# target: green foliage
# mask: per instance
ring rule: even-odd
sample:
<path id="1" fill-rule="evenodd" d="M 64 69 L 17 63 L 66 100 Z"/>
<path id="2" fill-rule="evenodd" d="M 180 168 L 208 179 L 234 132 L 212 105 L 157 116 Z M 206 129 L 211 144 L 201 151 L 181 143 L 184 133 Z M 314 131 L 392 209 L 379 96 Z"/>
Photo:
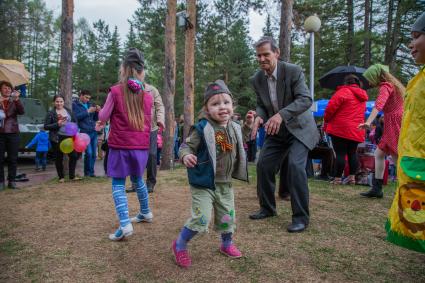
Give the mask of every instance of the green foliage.
<path id="1" fill-rule="evenodd" d="M 198 18 L 203 19 L 198 24 L 198 36 L 196 66 L 196 97 L 195 104 L 197 109 L 201 108 L 203 94 L 205 87 L 208 83 L 217 79 L 223 79 L 228 85 L 233 94 L 238 106 L 236 112 L 245 113 L 249 108 L 253 108 L 255 103 L 255 96 L 249 85 L 249 78 L 255 71 L 254 54 L 248 34 L 247 8 L 244 1 L 215 1 L 213 8 L 207 5 L 198 8 Z"/>
<path id="2" fill-rule="evenodd" d="M 316 33 L 315 48 L 315 98 L 329 98 L 333 91 L 320 88 L 317 79 L 336 66 L 349 64 L 344 52 L 348 44 L 347 24 L 347 8 L 346 1 L 331 0 L 327 1 L 315 0 L 295 1 L 294 7 L 300 19 L 296 20 L 293 47 L 291 54 L 291 60 L 300 65 L 307 71 L 309 67 L 309 42 L 304 39 L 306 35 L 301 25 L 304 19 L 316 12 L 322 23 L 320 31 Z M 395 1 L 395 9 L 401 8 L 400 28 L 395 27 L 396 17 L 396 9 L 391 15 L 393 22 L 392 29 L 388 32 L 387 24 L 389 19 L 388 12 L 388 1 L 378 0 L 373 2 L 371 33 L 371 63 L 384 63 L 384 57 L 388 34 L 392 35 L 397 32 L 400 36 L 397 50 L 394 59 L 394 74 L 405 84 L 417 70 L 413 63 L 407 45 L 410 40 L 410 28 L 415 20 L 425 8 L 425 3 L 413 0 Z M 364 18 L 364 1 L 354 1 L 354 36 L 352 40 L 354 47 L 354 53 L 352 65 L 363 66 L 364 50 L 363 41 L 365 37 L 363 22 Z M 371 92 L 372 98 L 375 94 Z"/>
<path id="3" fill-rule="evenodd" d="M 349 63 L 362 66 L 364 61 L 364 39 L 369 36 L 371 41 L 371 63 L 385 62 L 390 40 L 394 39 L 396 51 L 391 63 L 394 74 L 406 83 L 418 69 L 411 58 L 407 45 L 410 40 L 410 28 L 413 22 L 425 9 L 424 1 L 409 0 L 372 0 L 371 34 L 365 33 L 363 23 L 365 12 L 364 1 L 354 1 L 354 34 L 352 38 L 348 36 L 347 1 L 329 0 L 301 0 L 294 2 L 294 28 L 292 34 L 291 61 L 302 66 L 308 79 L 309 59 L 309 42 L 302 26 L 305 18 L 316 12 L 322 22 L 322 29 L 316 34 L 315 47 L 316 52 L 315 73 L 315 97 L 329 97 L 332 91 L 319 88 L 317 79 L 335 66 Z M 202 106 L 204 88 L 208 83 L 217 79 L 224 79 L 233 93 L 238 106 L 236 112 L 243 113 L 255 106 L 255 96 L 249 85 L 249 78 L 257 69 L 251 40 L 248 34 L 248 12 L 253 9 L 268 14 L 263 34 L 277 36 L 281 1 L 243 0 L 199 0 L 197 4 L 195 75 L 195 112 Z M 123 53 L 130 47 L 136 47 L 144 51 L 146 64 L 146 80 L 162 92 L 164 81 L 164 44 L 166 1 L 139 1 L 140 6 L 129 19 L 131 26 L 126 38 L 120 39 L 116 27 L 112 28 L 101 18 L 92 25 L 82 18 L 75 24 L 74 47 L 73 84 L 74 93 L 81 89 L 89 89 L 98 103 L 103 103 L 109 87 L 117 82 L 119 65 Z M 61 19 L 53 17 L 53 12 L 47 9 L 44 0 L 2 0 L 0 4 L 0 58 L 21 60 L 32 74 L 28 88 L 30 96 L 42 99 L 46 105 L 50 104 L 51 96 L 57 93 L 59 72 Z M 184 51 L 184 29 L 176 27 L 176 83 L 175 110 L 176 116 L 183 113 Z M 180 1 L 176 11 L 186 10 L 184 1 Z M 349 59 L 346 53 L 348 44 L 354 47 Z M 389 4 L 392 1 L 395 9 L 389 14 Z M 393 23 L 388 27 L 389 19 Z"/>
<path id="4" fill-rule="evenodd" d="M 225 0 L 212 3 L 198 3 L 197 10 L 197 25 L 195 69 L 195 113 L 202 107 L 204 89 L 208 83 L 217 79 L 224 79 L 228 84 L 236 99 L 239 106 L 238 111 L 244 112 L 250 107 L 254 107 L 254 96 L 249 87 L 248 80 L 255 70 L 253 63 L 253 51 L 249 41 L 246 17 L 249 8 L 258 8 L 262 1 L 229 1 Z M 147 72 L 147 81 L 157 87 L 161 92 L 163 85 L 164 31 L 166 8 L 165 3 L 160 4 L 141 1 L 141 7 L 134 14 L 131 21 L 131 27 L 125 47 L 135 46 L 143 50 L 146 58 Z M 175 109 L 176 116 L 183 112 L 184 91 L 183 87 L 184 77 L 184 29 L 176 28 L 176 86 Z M 178 5 L 177 11 L 185 10 L 185 5 Z"/>
<path id="5" fill-rule="evenodd" d="M 99 20 L 93 24 L 93 28 L 88 25 L 87 21 L 83 19 L 76 26 L 76 43 L 74 48 L 75 60 L 73 68 L 73 87 L 76 92 L 82 89 L 85 89 L 90 91 L 95 102 L 101 104 L 105 101 L 109 88 L 118 81 L 118 73 L 121 55 L 120 40 L 116 26 L 112 34 L 109 27 L 103 20 Z"/>

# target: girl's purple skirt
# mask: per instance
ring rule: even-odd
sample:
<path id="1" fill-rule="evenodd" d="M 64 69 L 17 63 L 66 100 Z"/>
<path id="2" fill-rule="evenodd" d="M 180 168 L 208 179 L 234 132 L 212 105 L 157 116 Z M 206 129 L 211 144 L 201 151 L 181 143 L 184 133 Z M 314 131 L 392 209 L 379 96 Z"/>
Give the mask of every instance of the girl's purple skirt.
<path id="1" fill-rule="evenodd" d="M 149 153 L 149 149 L 143 150 L 133 150 L 119 149 L 109 148 L 108 162 L 107 167 L 107 174 L 109 177 L 120 178 L 125 178 L 128 176 L 143 176 L 144 171 L 146 167 L 147 162 Z"/>

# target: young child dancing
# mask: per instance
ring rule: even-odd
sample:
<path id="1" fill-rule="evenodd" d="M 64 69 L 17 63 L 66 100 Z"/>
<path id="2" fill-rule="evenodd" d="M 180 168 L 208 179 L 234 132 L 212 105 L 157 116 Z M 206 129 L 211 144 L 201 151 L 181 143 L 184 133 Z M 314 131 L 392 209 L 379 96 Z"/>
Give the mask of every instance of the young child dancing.
<path id="1" fill-rule="evenodd" d="M 188 169 L 188 176 L 192 199 L 191 218 L 187 220 L 177 239 L 172 242 L 172 248 L 177 265 L 186 268 L 192 264 L 187 248 L 187 243 L 199 232 L 207 232 L 209 223 L 212 217 L 211 212 L 214 207 L 214 228 L 221 233 L 222 244 L 219 251 L 232 258 L 238 258 L 243 256 L 232 241 L 232 236 L 235 229 L 235 217 L 234 194 L 231 182 L 232 178 L 248 181 L 246 156 L 243 146 L 243 140 L 248 138 L 253 121 L 255 112 L 249 110 L 243 128 L 244 136 L 239 124 L 230 120 L 233 114 L 233 106 L 232 95 L 228 88 L 222 80 L 218 80 L 207 86 L 204 96 L 204 105 L 203 109 L 205 117 L 192 127 L 190 134 L 179 150 L 179 156 L 184 164 Z"/>
<path id="2" fill-rule="evenodd" d="M 104 106 L 99 115 L 99 122 L 95 130 L 99 130 L 110 119 L 110 130 L 108 138 L 109 153 L 107 167 L 107 175 L 112 178 L 112 194 L 115 205 L 116 212 L 120 222 L 119 227 L 114 234 L 109 235 L 109 240 L 118 241 L 132 234 L 133 228 L 129 217 L 127 197 L 125 191 L 125 181 L 127 176 L 131 176 L 131 181 L 136 188 L 137 195 L 140 205 L 140 212 L 136 217 L 138 221 L 151 222 L 153 217 L 149 207 L 147 187 L 142 180 L 148 157 L 149 149 L 149 141 L 151 122 L 151 111 L 153 98 L 149 92 L 145 91 L 143 82 L 144 76 L 144 56 L 137 48 L 130 48 L 127 53 L 120 68 L 120 83 L 111 88 Z"/>

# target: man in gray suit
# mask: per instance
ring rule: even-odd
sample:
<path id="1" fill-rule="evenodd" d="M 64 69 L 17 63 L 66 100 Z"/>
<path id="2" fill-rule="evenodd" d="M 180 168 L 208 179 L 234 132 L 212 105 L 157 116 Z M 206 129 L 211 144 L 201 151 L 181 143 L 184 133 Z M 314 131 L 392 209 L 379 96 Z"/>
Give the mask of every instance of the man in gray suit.
<path id="1" fill-rule="evenodd" d="M 264 124 L 266 131 L 265 143 L 261 151 L 257 165 L 257 191 L 261 209 L 249 217 L 252 219 L 261 219 L 276 215 L 275 186 L 275 176 L 280 168 L 282 162 L 285 162 L 284 182 L 285 186 L 289 190 L 292 209 L 292 224 L 287 227 L 288 232 L 302 232 L 309 224 L 309 192 L 305 168 L 309 150 L 314 148 L 319 139 L 317 128 L 311 112 L 312 98 L 309 93 L 302 70 L 299 66 L 278 60 L 280 51 L 272 37 L 263 37 L 255 45 L 257 59 L 261 69 L 250 79 L 257 98 L 256 116 L 252 135 L 255 135 L 259 125 Z"/>

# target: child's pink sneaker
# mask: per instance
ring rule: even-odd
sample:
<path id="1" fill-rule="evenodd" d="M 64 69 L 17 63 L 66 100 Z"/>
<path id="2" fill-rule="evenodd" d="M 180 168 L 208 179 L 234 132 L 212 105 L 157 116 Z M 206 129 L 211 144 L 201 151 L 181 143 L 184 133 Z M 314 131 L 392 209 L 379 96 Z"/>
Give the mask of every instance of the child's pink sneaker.
<path id="1" fill-rule="evenodd" d="M 190 267 L 191 265 L 191 259 L 187 250 L 177 251 L 176 246 L 176 241 L 175 239 L 172 243 L 172 248 L 174 256 L 175 256 L 176 264 L 181 267 L 186 268 Z"/>
<path id="2" fill-rule="evenodd" d="M 237 248 L 234 244 L 231 244 L 231 245 L 225 248 L 223 245 L 221 245 L 220 250 L 220 252 L 232 258 L 238 258 L 242 257 L 242 254 Z"/>

